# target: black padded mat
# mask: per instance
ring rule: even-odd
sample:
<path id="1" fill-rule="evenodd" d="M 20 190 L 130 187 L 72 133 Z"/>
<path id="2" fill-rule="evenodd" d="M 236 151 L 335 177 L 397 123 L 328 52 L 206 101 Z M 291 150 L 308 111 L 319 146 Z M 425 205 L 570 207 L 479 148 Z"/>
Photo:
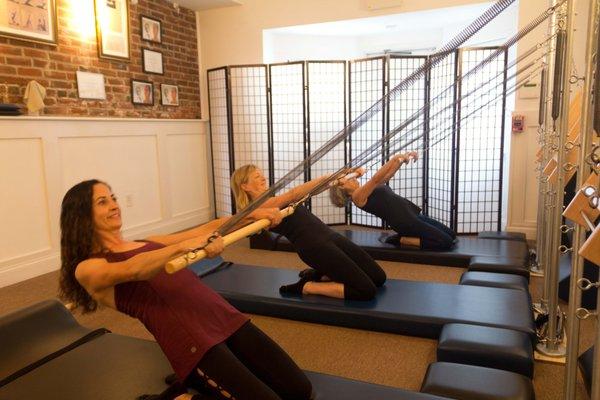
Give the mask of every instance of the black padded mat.
<path id="1" fill-rule="evenodd" d="M 0 400 L 29 399 L 60 400 L 74 399 L 97 400 L 134 400 L 138 395 L 159 393 L 166 389 L 163 379 L 173 371 L 155 342 L 111 334 L 107 334 L 70 352 L 35 370 L 4 387 L 0 388 Z M 401 400 L 444 400 L 442 397 L 362 382 L 314 372 L 305 372 L 313 385 L 314 400 L 365 400 L 378 399 Z"/>
<path id="2" fill-rule="evenodd" d="M 155 342 L 113 334 L 105 334 L 64 354 L 8 384 L 0 388 L 0 400 L 32 399 L 59 400 L 74 399 L 97 400 L 132 400 L 141 394 L 162 392 L 167 388 L 163 378 L 172 373 L 172 369 L 159 347 Z M 19 348 L 26 348 L 26 343 Z"/>
<path id="3" fill-rule="evenodd" d="M 417 249 L 404 249 L 384 242 L 385 238 L 391 234 L 387 232 L 352 229 L 337 231 L 360 246 L 375 259 L 379 260 L 459 267 L 467 268 L 473 256 L 484 256 L 513 261 L 517 260 L 519 264 L 525 265 L 529 257 L 526 243 L 512 240 L 493 240 L 471 236 L 460 236 L 454 248 L 448 251 L 433 251 Z M 251 248 L 284 251 L 296 251 L 286 238 L 269 232 L 264 232 L 259 237 L 251 238 Z"/>
<path id="4" fill-rule="evenodd" d="M 346 379 L 330 375 L 305 371 L 308 377 L 313 384 L 314 400 L 336 400 L 340 399 L 347 400 L 389 400 L 441 400 L 446 398 L 423 393 L 413 392 L 405 390 Z"/>
<path id="5" fill-rule="evenodd" d="M 64 306 L 57 300 L 48 300 L 0 317 L 0 381 L 19 370 L 67 346 L 93 331 L 81 326 Z M 38 339 L 43 331 L 43 340 Z"/>
<path id="6" fill-rule="evenodd" d="M 534 337 L 535 331 L 528 294 L 520 290 L 396 280 L 388 280 L 375 299 L 368 302 L 352 301 L 315 296 L 281 296 L 277 289 L 282 285 L 297 281 L 298 271 L 233 264 L 227 268 L 204 277 L 203 281 L 243 312 L 360 329 L 389 332 L 413 336 L 437 338 L 444 324 L 452 322 L 498 327 L 522 331 Z"/>
<path id="7" fill-rule="evenodd" d="M 0 388 L 0 400 L 33 399 L 58 400 L 76 399 L 95 400 L 132 400 L 143 394 L 156 394 L 165 390 L 164 377 L 172 373 L 172 369 L 156 342 L 107 333 L 64 353 Z M 52 344 L 67 347 L 72 339 L 77 341 L 79 333 L 86 334 L 92 330 L 81 327 L 59 301 L 52 300 L 36 304 L 0 318 L 0 328 L 9 339 L 20 337 L 24 340 L 20 343 L 10 342 L 14 348 L 9 355 L 5 346 L 0 346 L 4 353 L 15 359 L 14 354 L 22 352 L 28 353 L 27 348 L 37 349 L 36 357 L 42 358 L 57 350 Z M 306 372 L 313 385 L 316 400 L 335 400 L 339 399 L 356 400 L 379 399 L 404 400 L 444 400 L 440 397 L 313 372 Z M 214 261 L 201 264 L 204 270 L 214 268 Z M 2 365 L 8 360 L 2 357 Z"/>

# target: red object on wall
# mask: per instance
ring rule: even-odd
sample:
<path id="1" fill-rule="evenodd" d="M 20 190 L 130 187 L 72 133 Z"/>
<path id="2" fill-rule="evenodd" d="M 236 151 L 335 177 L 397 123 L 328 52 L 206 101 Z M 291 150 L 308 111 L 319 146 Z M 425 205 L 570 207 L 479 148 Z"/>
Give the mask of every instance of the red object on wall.
<path id="1" fill-rule="evenodd" d="M 525 128 L 525 116 L 523 115 L 517 114 L 513 114 L 512 117 L 512 132 L 515 133 L 520 133 L 524 132 Z"/>

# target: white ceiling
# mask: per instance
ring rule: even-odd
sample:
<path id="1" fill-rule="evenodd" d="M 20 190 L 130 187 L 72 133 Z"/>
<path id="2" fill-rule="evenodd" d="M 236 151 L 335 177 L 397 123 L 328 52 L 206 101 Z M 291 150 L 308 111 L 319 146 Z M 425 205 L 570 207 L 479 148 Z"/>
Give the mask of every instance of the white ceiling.
<path id="1" fill-rule="evenodd" d="M 490 3 L 485 3 L 415 12 L 333 22 L 304 25 L 272 29 L 271 32 L 301 35 L 353 36 L 384 34 L 393 32 L 440 29 L 452 23 L 471 22 L 489 8 Z"/>
<path id="2" fill-rule="evenodd" d="M 238 5 L 242 5 L 244 0 L 167 0 L 173 3 L 175 3 L 182 7 L 184 7 L 196 11 L 201 11 L 216 8 L 226 7 Z"/>

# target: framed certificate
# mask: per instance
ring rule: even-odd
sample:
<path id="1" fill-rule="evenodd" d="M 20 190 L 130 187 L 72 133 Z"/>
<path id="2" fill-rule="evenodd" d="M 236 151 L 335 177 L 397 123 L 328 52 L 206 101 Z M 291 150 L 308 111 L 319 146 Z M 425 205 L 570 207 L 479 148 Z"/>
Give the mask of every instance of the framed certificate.
<path id="1" fill-rule="evenodd" d="M 98 50 L 100 58 L 112 59 L 124 61 L 130 61 L 129 20 L 128 0 L 94 0 L 95 6 L 96 23 Z"/>
<path id="2" fill-rule="evenodd" d="M 156 51 L 145 48 L 142 48 L 143 68 L 143 72 L 164 75 L 163 64 L 163 56 L 161 52 Z"/>
<path id="3" fill-rule="evenodd" d="M 82 71 L 76 71 L 77 80 L 78 94 L 80 99 L 87 99 L 106 100 L 106 93 L 105 89 L 104 76 L 103 74 L 86 72 Z"/>

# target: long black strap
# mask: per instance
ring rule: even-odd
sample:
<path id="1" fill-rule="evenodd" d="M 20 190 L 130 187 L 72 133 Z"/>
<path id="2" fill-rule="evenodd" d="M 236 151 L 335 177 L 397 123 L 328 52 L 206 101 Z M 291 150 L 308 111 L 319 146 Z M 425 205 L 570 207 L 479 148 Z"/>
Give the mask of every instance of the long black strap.
<path id="1" fill-rule="evenodd" d="M 0 387 L 4 386 L 50 361 L 60 356 L 65 353 L 74 349 L 100 336 L 110 332 L 108 329 L 100 328 L 89 333 L 72 343 L 40 359 L 18 370 L 0 381 Z"/>

